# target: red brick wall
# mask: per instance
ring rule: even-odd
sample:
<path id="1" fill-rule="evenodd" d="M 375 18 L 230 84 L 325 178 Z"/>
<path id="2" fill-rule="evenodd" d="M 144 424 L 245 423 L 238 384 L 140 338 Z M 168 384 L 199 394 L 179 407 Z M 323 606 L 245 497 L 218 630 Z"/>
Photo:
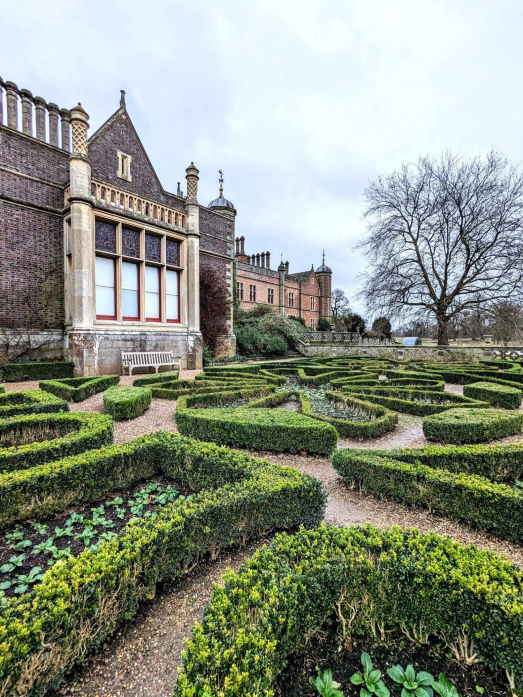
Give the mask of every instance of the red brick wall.
<path id="1" fill-rule="evenodd" d="M 64 321 L 63 286 L 63 221 L 61 213 L 63 206 L 63 187 L 69 179 L 69 154 L 58 149 L 4 127 L 0 127 L 0 166 L 11 171 L 0 170 L 0 326 L 22 326 L 41 329 L 60 328 Z"/>
<path id="2" fill-rule="evenodd" d="M 19 326 L 42 329 L 62 327 L 64 320 L 63 281 L 63 223 L 61 217 L 38 210 L 13 205 L 0 200 L 0 247 L 2 251 L 0 258 L 0 326 Z"/>

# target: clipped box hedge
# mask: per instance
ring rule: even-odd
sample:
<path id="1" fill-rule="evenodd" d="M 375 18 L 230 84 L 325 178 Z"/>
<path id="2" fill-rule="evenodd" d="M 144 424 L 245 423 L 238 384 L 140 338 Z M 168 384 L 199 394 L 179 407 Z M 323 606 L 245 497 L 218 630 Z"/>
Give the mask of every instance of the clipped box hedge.
<path id="1" fill-rule="evenodd" d="M 473 474 L 500 483 L 514 484 L 515 481 L 523 479 L 523 442 L 507 445 L 490 445 L 478 444 L 458 446 L 454 445 L 431 445 L 423 447 L 405 448 L 384 451 L 380 450 L 366 450 L 368 454 L 383 456 L 408 463 L 425 465 L 432 468 L 445 469 L 455 473 Z"/>
<path id="2" fill-rule="evenodd" d="M 183 656 L 183 668 L 174 691 L 175 697 L 247 697 L 278 694 L 278 676 L 293 657 L 333 617 L 337 617 L 339 638 L 367 635 L 374 627 L 378 639 L 380 627 L 386 640 L 389 631 L 402 632 L 407 647 L 416 635 L 423 641 L 432 634 L 441 637 L 465 667 L 467 650 L 492 670 L 506 672 L 513 687 L 523 688 L 523 583 L 521 570 L 511 564 L 501 555 L 462 545 L 447 537 L 401 529 L 379 530 L 373 526 L 347 528 L 322 525 L 319 529 L 299 532 L 295 535 L 281 534 L 268 546 L 256 552 L 236 573 L 227 572 L 223 586 L 216 585 L 201 623 L 196 624 Z"/>
<path id="3" fill-rule="evenodd" d="M 34 414 L 15 417 L 8 419 L 0 419 L 0 473 L 34 467 L 41 464 L 61 459 L 68 456 L 109 445 L 113 442 L 113 426 L 111 417 L 96 413 L 64 413 L 54 414 Z"/>
<path id="4" fill-rule="evenodd" d="M 147 387 L 123 386 L 113 386 L 106 390 L 103 395 L 104 409 L 106 413 L 111 415 L 116 420 L 125 420 L 134 418 L 140 416 L 150 405 L 152 398 L 152 390 Z"/>
<path id="5" fill-rule="evenodd" d="M 56 412 L 69 411 L 69 407 L 66 401 L 44 391 L 40 390 L 25 390 L 0 394 L 0 419 L 8 418 L 28 414 L 58 413 Z"/>
<path id="6" fill-rule="evenodd" d="M 2 371 L 6 382 L 35 381 L 45 379 L 69 378 L 74 376 L 74 363 L 69 361 L 57 361 L 55 362 L 38 362 L 16 363 L 8 363 L 3 366 Z"/>
<path id="7" fill-rule="evenodd" d="M 514 387 L 487 382 L 478 382 L 464 386 L 463 392 L 465 396 L 476 399 L 487 401 L 490 405 L 507 409 L 517 409 L 521 406 L 523 394 L 522 390 Z"/>
<path id="8" fill-rule="evenodd" d="M 112 386 L 118 385 L 120 377 L 117 375 L 108 375 L 108 376 L 73 378 L 58 380 L 40 381 L 39 385 L 40 389 L 50 393 L 67 401 L 80 402 L 96 394 L 104 391 Z"/>
<path id="9" fill-rule="evenodd" d="M 151 386 L 151 384 L 157 384 L 166 382 L 170 382 L 174 380 L 178 380 L 179 376 L 179 371 L 173 370 L 175 371 L 165 371 L 161 373 L 150 374 L 145 376 L 139 377 L 133 380 L 133 386 L 140 387 L 144 386 L 147 387 Z"/>
<path id="10" fill-rule="evenodd" d="M 386 369 L 384 372 L 387 378 L 410 378 L 419 379 L 419 378 L 435 380 L 440 380 L 444 379 L 443 373 L 437 372 L 426 372 L 414 370 Z"/>
<path id="11" fill-rule="evenodd" d="M 197 409 L 183 408 L 182 400 L 188 399 L 182 397 L 178 402 L 178 407 L 174 417 L 180 433 L 203 441 L 209 441 L 224 445 L 254 450 L 284 452 L 298 452 L 305 451 L 309 453 L 330 454 L 336 446 L 339 435 L 333 426 L 285 409 L 249 408 L 225 409 Z"/>
<path id="12" fill-rule="evenodd" d="M 380 453 L 345 449 L 336 451 L 332 457 L 332 467 L 352 486 L 356 486 L 378 498 L 386 498 L 406 505 L 428 509 L 434 513 L 492 533 L 499 537 L 519 544 L 523 543 L 523 496 L 511 486 L 494 482 L 486 478 L 470 474 L 454 473 L 445 469 L 439 469 L 416 463 L 408 463 L 388 456 L 387 450 Z"/>
<path id="13" fill-rule="evenodd" d="M 489 403 L 485 401 L 480 401 L 441 391 L 422 389 L 408 389 L 380 387 L 369 387 L 353 385 L 343 387 L 343 393 L 362 396 L 361 398 L 373 403 L 378 404 L 398 412 L 419 416 L 424 416 L 440 413 L 451 409 L 462 408 L 489 408 Z"/>
<path id="14" fill-rule="evenodd" d="M 5 392 L 5 387 L 4 385 L 0 383 L 0 394 L 4 394 Z"/>
<path id="15" fill-rule="evenodd" d="M 452 409 L 439 414 L 428 416 L 423 419 L 423 431 L 426 438 L 434 442 L 459 444 L 464 443 L 478 443 L 502 438 L 520 433 L 523 426 L 523 413 L 488 409 L 464 409 Z"/>
<path id="16" fill-rule="evenodd" d="M 120 487 L 158 472 L 189 485 L 196 493 L 191 497 L 162 506 L 155 516 L 131 522 L 115 540 L 103 542 L 98 549 L 85 551 L 75 558 L 58 561 L 33 588 L 33 592 L 7 599 L 0 608 L 0 636 L 3 642 L 0 657 L 0 679 L 5 697 L 23 694 L 37 695 L 57 686 L 66 672 L 106 641 L 121 623 L 134 615 L 141 601 L 154 596 L 158 581 L 184 575 L 208 553 L 215 559 L 221 548 L 241 544 L 270 530 L 318 525 L 324 513 L 326 496 L 319 482 L 294 470 L 207 443 L 200 443 L 172 434 L 158 432 L 119 446 L 114 446 L 45 466 L 49 478 L 56 478 L 56 466 L 73 478 L 64 480 L 73 492 L 77 478 L 94 481 L 94 489 L 103 494 L 110 490 L 120 471 Z M 95 500 L 96 494 L 84 487 L 85 499 Z"/>

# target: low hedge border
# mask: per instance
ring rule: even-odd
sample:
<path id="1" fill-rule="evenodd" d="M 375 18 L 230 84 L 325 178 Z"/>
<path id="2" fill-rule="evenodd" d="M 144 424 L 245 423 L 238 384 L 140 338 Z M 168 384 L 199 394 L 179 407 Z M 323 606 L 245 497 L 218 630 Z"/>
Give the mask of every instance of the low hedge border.
<path id="1" fill-rule="evenodd" d="M 425 437 L 429 440 L 442 443 L 456 444 L 467 443 L 479 443 L 502 438 L 520 433 L 523 426 L 523 413 L 511 411 L 505 411 L 490 409 L 452 409 L 439 414 L 428 416 L 423 419 L 423 430 Z"/>
<path id="2" fill-rule="evenodd" d="M 369 387 L 347 386 L 343 388 L 343 394 L 362 394 L 366 400 L 383 406 L 398 412 L 422 417 L 458 408 L 489 408 L 489 403 L 480 401 L 441 391 L 406 389 L 395 389 L 384 387 Z"/>
<path id="3" fill-rule="evenodd" d="M 517 409 L 521 406 L 523 395 L 522 390 L 504 385 L 499 385 L 487 382 L 470 383 L 464 386 L 463 393 L 466 396 L 475 399 L 480 399 L 488 402 L 490 405 L 507 409 Z"/>
<path id="4" fill-rule="evenodd" d="M 69 401 L 77 402 L 82 401 L 113 386 L 118 385 L 120 378 L 118 375 L 109 375 L 90 378 L 73 378 L 58 380 L 40 381 L 39 388 L 56 396 Z"/>
<path id="5" fill-rule="evenodd" d="M 443 380 L 444 378 L 443 373 L 435 372 L 426 372 L 414 370 L 386 369 L 388 370 L 383 371 L 387 378 L 412 378 L 416 379 L 421 378 L 435 380 Z"/>
<path id="6" fill-rule="evenodd" d="M 483 382 L 487 381 L 492 383 L 505 385 L 521 389 L 522 387 L 521 383 L 512 380 L 512 373 L 510 373 L 510 377 L 506 379 L 495 376 L 503 375 L 503 373 L 493 373 L 489 371 L 472 373 L 461 370 L 448 370 L 447 369 L 438 371 L 438 375 L 442 377 L 446 383 L 465 385 L 478 382 Z"/>
<path id="7" fill-rule="evenodd" d="M 141 600 L 154 597 L 157 583 L 166 578 L 176 578 L 188 573 L 206 553 L 215 559 L 221 548 L 241 544 L 270 530 L 317 525 L 324 514 L 326 496 L 319 482 L 294 470 L 207 443 L 200 443 L 172 434 L 158 432 L 132 442 L 69 459 L 69 465 L 79 471 L 81 461 L 88 467 L 89 462 L 98 487 L 97 473 L 104 475 L 121 467 L 122 458 L 133 465 L 136 480 L 157 472 L 188 483 L 200 492 L 191 497 L 162 506 L 155 518 L 146 518 L 130 523 L 115 540 L 103 542 L 96 551 L 86 550 L 75 558 L 58 561 L 33 588 L 33 592 L 4 601 L 0 609 L 0 636 L 3 642 L 0 658 L 0 678 L 5 696 L 19 694 L 41 694 L 59 684 L 65 672 L 106 641 L 121 623 L 134 615 Z M 59 466 L 68 467 L 64 459 Z"/>
<path id="8" fill-rule="evenodd" d="M 143 386 L 148 387 L 152 384 L 157 384 L 165 382 L 170 382 L 174 380 L 178 380 L 179 376 L 179 371 L 173 370 L 175 371 L 165 371 L 161 373 L 149 374 L 148 375 L 136 378 L 133 382 L 133 386 L 137 387 L 141 387 Z"/>
<path id="9" fill-rule="evenodd" d="M 183 667 L 174 692 L 175 697 L 218 695 L 222 697 L 245 697 L 277 694 L 277 677 L 297 650 L 302 649 L 310 636 L 316 634 L 329 618 L 336 617 L 341 638 L 374 632 L 381 639 L 391 630 L 404 633 L 407 643 L 414 636 L 441 636 L 462 664 L 466 664 L 466 651 L 474 652 L 490 669 L 506 671 L 512 687 L 523 687 L 523 581 L 521 571 L 498 554 L 459 544 L 450 538 L 394 527 L 389 530 L 380 530 L 372 526 L 352 527 L 323 526 L 311 531 L 302 530 L 295 535 L 281 534 L 268 546 L 256 552 L 236 573 L 228 571 L 223 586 L 216 585 L 201 623 L 197 623 L 183 655 Z"/>
<path id="10" fill-rule="evenodd" d="M 443 392 L 445 389 L 445 380 L 436 380 L 412 377 L 405 378 L 391 378 L 381 383 L 385 387 L 393 386 L 402 387 L 415 390 L 424 390 L 439 391 Z"/>
<path id="11" fill-rule="evenodd" d="M 5 392 L 5 387 L 4 385 L 0 383 L 0 394 L 4 394 Z"/>
<path id="12" fill-rule="evenodd" d="M 445 469 L 455 473 L 471 474 L 486 478 L 498 483 L 514 484 L 517 480 L 523 479 L 523 444 L 497 445 L 474 444 L 461 446 L 452 445 L 436 446 L 432 445 L 416 448 L 407 448 L 383 451 L 379 450 L 366 450 L 368 454 L 382 456 L 412 464 L 419 464 L 439 469 Z"/>
<path id="13" fill-rule="evenodd" d="M 69 378 L 74 376 L 74 363 L 67 361 L 58 361 L 54 362 L 39 362 L 17 363 L 8 363 L 3 366 L 2 371 L 6 382 L 36 381 L 43 379 L 50 379 Z"/>
<path id="14" fill-rule="evenodd" d="M 352 486 L 356 486 L 378 498 L 384 497 L 402 504 L 427 509 L 434 513 L 489 532 L 501 538 L 520 544 L 523 540 L 523 496 L 512 487 L 472 474 L 456 473 L 415 463 L 408 463 L 388 456 L 387 450 L 379 454 L 346 449 L 336 451 L 332 457 L 332 467 Z"/>
<path id="15" fill-rule="evenodd" d="M 259 408 L 250 406 L 234 409 L 190 409 L 185 406 L 195 406 L 198 402 L 208 404 L 206 397 L 215 397 L 215 395 L 196 395 L 192 397 L 181 397 L 174 417 L 180 433 L 200 440 L 213 442 L 224 445 L 252 450 L 284 452 L 303 452 L 325 454 L 330 454 L 335 447 L 338 439 L 338 433 L 334 427 L 327 423 L 320 423 L 304 415 L 282 409 Z"/>
<path id="16" fill-rule="evenodd" d="M 340 394 L 336 392 L 326 392 L 324 396 L 332 401 L 340 402 L 353 409 L 359 410 L 372 420 L 365 422 L 348 421 L 331 417 L 318 415 L 313 412 L 311 407 L 304 412 L 313 418 L 330 423 L 337 429 L 341 437 L 351 439 L 366 440 L 378 438 L 387 433 L 394 430 L 398 422 L 398 414 L 395 412 L 381 406 L 351 395 Z"/>
<path id="17" fill-rule="evenodd" d="M 138 417 L 150 406 L 152 399 L 152 390 L 147 387 L 123 386 L 113 386 L 104 392 L 103 397 L 104 409 L 106 413 L 111 415 L 116 420 L 126 420 Z"/>
<path id="18" fill-rule="evenodd" d="M 113 440 L 113 425 L 111 417 L 97 413 L 78 413 L 38 414 L 26 415 L 0 420 L 0 473 L 30 468 L 66 457 L 112 444 Z M 20 439 L 25 440 L 33 435 L 50 434 L 45 440 L 25 443 L 21 445 L 8 445 Z"/>
<path id="19" fill-rule="evenodd" d="M 223 382 L 205 381 L 182 381 L 151 386 L 153 398 L 176 400 L 180 397 L 193 394 L 207 394 L 215 392 L 225 392 L 238 391 L 244 389 L 256 389 L 265 388 L 274 389 L 274 385 L 268 385 L 264 382 L 243 381 L 241 380 L 229 383 L 224 381 Z M 192 383 L 184 387 L 181 383 Z"/>
<path id="20" fill-rule="evenodd" d="M 494 368 L 507 371 L 521 372 L 522 368 L 520 364 L 515 362 L 498 359 L 490 361 L 488 360 L 480 360 L 480 365 L 484 365 L 490 368 Z"/>
<path id="21" fill-rule="evenodd" d="M 70 410 L 67 402 L 53 395 L 41 390 L 25 390 L 21 391 L 6 393 L 0 395 L 0 419 L 9 418 L 22 415 L 31 414 L 56 413 Z"/>
<path id="22" fill-rule="evenodd" d="M 228 403 L 235 400 L 253 397 L 263 397 L 275 391 L 275 385 L 259 385 L 261 386 L 240 388 L 235 386 L 218 392 L 192 392 L 185 396 L 178 397 L 177 412 L 184 409 L 195 408 L 206 405 L 210 407 Z"/>

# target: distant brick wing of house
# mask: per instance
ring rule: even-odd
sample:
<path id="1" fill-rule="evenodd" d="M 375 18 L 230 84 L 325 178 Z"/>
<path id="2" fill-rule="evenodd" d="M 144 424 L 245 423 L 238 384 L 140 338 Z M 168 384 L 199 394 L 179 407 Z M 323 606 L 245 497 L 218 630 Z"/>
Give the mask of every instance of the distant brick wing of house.
<path id="1" fill-rule="evenodd" d="M 250 255 L 245 252 L 245 237 L 236 237 L 235 244 L 237 295 L 241 309 L 248 310 L 259 304 L 268 304 L 284 316 L 293 316 L 302 318 L 306 326 L 316 330 L 320 318 L 331 319 L 332 270 L 325 263 L 324 257 L 322 264 L 315 270 L 313 265 L 309 271 L 289 273 L 289 262 L 281 262 L 277 270 L 271 269 L 271 256 L 269 251 Z"/>

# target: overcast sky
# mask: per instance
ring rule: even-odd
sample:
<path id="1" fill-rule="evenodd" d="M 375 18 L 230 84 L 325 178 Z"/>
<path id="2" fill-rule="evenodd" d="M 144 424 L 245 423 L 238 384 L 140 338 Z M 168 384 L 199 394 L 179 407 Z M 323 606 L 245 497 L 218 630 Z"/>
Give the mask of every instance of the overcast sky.
<path id="1" fill-rule="evenodd" d="M 333 285 L 345 289 L 356 309 L 363 309 L 354 299 L 364 259 L 352 249 L 365 230 L 361 220 L 366 182 L 424 154 L 436 154 L 446 147 L 470 156 L 496 147 L 518 163 L 522 157 L 523 58 L 523 3 L 519 0 L 321 0 L 103 0 L 21 0 L 2 4 L 0 76 L 68 109 L 80 101 L 90 115 L 91 133 L 118 108 L 121 87 L 127 91 L 127 108 L 165 188 L 174 192 L 179 179 L 185 192 L 185 169 L 192 159 L 200 170 L 199 202 L 206 204 L 218 194 L 218 168 L 225 172 L 225 194 L 237 207 L 237 235 L 245 235 L 248 254 L 270 250 L 274 266 L 282 255 L 290 261 L 291 273 L 319 265 L 323 247 L 333 272 Z"/>

